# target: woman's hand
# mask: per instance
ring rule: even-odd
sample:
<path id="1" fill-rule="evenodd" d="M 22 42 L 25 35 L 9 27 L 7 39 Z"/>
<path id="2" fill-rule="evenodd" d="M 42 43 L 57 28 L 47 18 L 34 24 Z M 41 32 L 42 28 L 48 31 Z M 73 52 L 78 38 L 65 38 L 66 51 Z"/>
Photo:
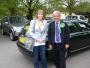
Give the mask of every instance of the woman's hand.
<path id="1" fill-rule="evenodd" d="M 40 42 L 41 43 L 45 41 L 41 38 L 40 37 L 37 41 L 36 39 L 36 42 Z"/>

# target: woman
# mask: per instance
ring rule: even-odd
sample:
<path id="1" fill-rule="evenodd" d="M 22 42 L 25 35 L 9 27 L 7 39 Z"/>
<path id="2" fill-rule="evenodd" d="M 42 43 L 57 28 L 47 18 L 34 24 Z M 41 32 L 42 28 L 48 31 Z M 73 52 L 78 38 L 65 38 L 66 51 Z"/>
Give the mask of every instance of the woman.
<path id="1" fill-rule="evenodd" d="M 35 20 L 31 20 L 30 25 L 29 31 L 29 35 L 35 40 L 34 43 L 34 50 L 33 48 L 34 52 L 34 68 L 39 68 L 39 56 L 41 60 L 41 67 L 43 68 L 47 68 L 46 59 L 46 46 L 45 48 L 46 37 L 48 29 L 48 25 L 46 20 L 43 19 L 45 18 L 43 10 L 38 10 L 36 15 L 36 19 Z"/>

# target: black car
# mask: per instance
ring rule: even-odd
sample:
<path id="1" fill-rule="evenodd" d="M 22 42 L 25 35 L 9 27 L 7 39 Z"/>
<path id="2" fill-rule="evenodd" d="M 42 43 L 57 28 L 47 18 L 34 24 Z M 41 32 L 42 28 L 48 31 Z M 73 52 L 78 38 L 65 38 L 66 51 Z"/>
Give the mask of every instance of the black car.
<path id="1" fill-rule="evenodd" d="M 6 16 L 8 17 L 3 17 L 5 18 L 1 19 L 1 31 L 2 35 L 7 34 L 9 35 L 11 40 L 15 40 L 16 38 L 17 36 L 18 38 L 19 33 L 20 33 L 22 28 L 26 23 L 28 21 L 25 17 L 19 16 Z"/>
<path id="2" fill-rule="evenodd" d="M 70 46 L 67 51 L 67 54 L 70 54 L 77 51 L 90 47 L 90 25 L 87 24 L 83 22 L 79 21 L 64 21 L 68 24 L 70 31 Z M 29 36 L 28 38 L 25 34 L 27 31 L 30 25 L 31 24 L 26 24 L 28 25 L 25 25 L 22 31 L 18 41 L 17 40 L 17 45 L 20 51 L 21 52 L 26 55 L 31 56 L 33 56 L 33 46 L 29 46 L 30 41 Z M 47 50 L 46 51 L 47 55 L 46 53 L 47 57 L 47 58 L 51 59 L 53 55 L 53 50 L 50 50 L 48 47 L 48 43 L 47 45 L 48 41 L 48 38 L 46 44 Z"/>

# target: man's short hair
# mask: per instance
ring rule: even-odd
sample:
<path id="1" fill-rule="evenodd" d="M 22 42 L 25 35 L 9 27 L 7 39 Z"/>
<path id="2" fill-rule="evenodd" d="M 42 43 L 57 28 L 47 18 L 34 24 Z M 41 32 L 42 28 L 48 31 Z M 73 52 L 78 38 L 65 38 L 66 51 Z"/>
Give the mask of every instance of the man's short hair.
<path id="1" fill-rule="evenodd" d="M 56 14 L 60 15 L 60 12 L 59 11 L 55 11 L 54 10 L 53 15 Z"/>

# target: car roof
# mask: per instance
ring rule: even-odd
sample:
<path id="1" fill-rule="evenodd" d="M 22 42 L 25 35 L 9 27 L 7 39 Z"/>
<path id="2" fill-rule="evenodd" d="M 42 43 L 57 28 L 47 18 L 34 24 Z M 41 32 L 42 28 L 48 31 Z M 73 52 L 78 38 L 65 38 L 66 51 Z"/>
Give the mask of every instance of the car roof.
<path id="1" fill-rule="evenodd" d="M 70 16 L 84 16 L 82 15 L 67 15 Z"/>
<path id="2" fill-rule="evenodd" d="M 62 21 L 68 24 L 68 25 L 72 25 L 74 23 L 83 23 L 87 24 L 85 22 L 78 20 L 64 20 Z"/>
<path id="3" fill-rule="evenodd" d="M 77 19 L 73 20 L 69 20 L 65 19 L 62 21 L 67 22 L 84 22 L 82 21 Z"/>

